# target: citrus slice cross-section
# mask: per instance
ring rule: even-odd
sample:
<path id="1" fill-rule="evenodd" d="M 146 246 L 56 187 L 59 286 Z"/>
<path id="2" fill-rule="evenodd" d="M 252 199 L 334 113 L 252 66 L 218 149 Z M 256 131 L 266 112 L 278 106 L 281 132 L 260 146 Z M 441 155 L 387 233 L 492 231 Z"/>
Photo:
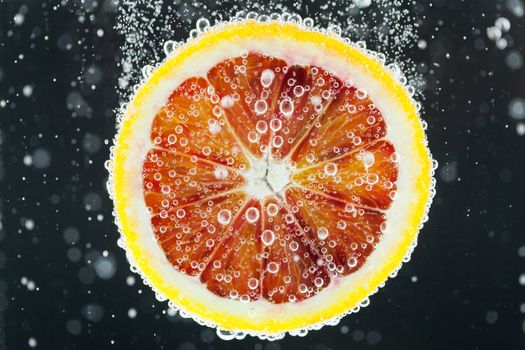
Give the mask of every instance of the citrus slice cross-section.
<path id="1" fill-rule="evenodd" d="M 292 23 L 247 21 L 217 25 L 186 44 L 166 60 L 140 88 L 127 107 L 112 156 L 110 189 L 115 203 L 117 220 L 130 261 L 159 295 L 170 300 L 172 306 L 206 324 L 224 330 L 273 337 L 330 323 L 363 304 L 410 254 L 433 193 L 432 165 L 416 106 L 406 88 L 374 57 L 336 37 Z"/>

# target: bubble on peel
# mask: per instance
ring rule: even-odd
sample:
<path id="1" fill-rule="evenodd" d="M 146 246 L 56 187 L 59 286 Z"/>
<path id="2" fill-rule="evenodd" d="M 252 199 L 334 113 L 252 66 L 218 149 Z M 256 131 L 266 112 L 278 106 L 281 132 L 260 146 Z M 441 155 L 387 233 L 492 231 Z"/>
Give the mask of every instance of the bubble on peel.
<path id="1" fill-rule="evenodd" d="M 210 26 L 210 21 L 206 18 L 199 18 L 196 23 L 196 29 L 201 33 L 205 32 Z"/>

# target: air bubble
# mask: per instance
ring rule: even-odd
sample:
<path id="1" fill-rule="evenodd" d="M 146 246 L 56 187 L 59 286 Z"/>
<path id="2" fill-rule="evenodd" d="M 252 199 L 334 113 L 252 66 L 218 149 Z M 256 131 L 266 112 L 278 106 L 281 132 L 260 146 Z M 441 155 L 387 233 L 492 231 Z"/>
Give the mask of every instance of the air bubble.
<path id="1" fill-rule="evenodd" d="M 266 101 L 262 100 L 257 100 L 255 104 L 255 111 L 258 115 L 262 115 L 263 114 L 267 111 L 267 106 L 268 108 Z"/>
<path id="2" fill-rule="evenodd" d="M 266 69 L 261 73 L 261 77 L 260 79 L 263 86 L 263 87 L 268 88 L 272 83 L 274 79 L 275 75 L 274 71 L 270 69 Z"/>
<path id="3" fill-rule="evenodd" d="M 261 237 L 261 239 L 264 245 L 269 246 L 271 246 L 273 243 L 275 239 L 275 234 L 272 230 L 266 229 L 268 230 L 263 231 Z"/>
<path id="4" fill-rule="evenodd" d="M 223 225 L 230 223 L 232 216 L 231 211 L 227 209 L 221 209 L 218 214 L 217 218 L 219 223 Z"/>
<path id="5" fill-rule="evenodd" d="M 324 227 L 318 228 L 317 235 L 320 240 L 324 240 L 328 237 L 329 233 L 328 229 Z"/>
<path id="6" fill-rule="evenodd" d="M 280 103 L 279 108 L 280 112 L 286 117 L 287 117 L 291 116 L 294 110 L 294 105 L 292 100 L 288 98 L 287 99 L 283 99 Z"/>
<path id="7" fill-rule="evenodd" d="M 226 109 L 230 108 L 234 105 L 235 101 L 232 96 L 228 95 L 222 97 L 221 102 L 221 107 Z"/>
<path id="8" fill-rule="evenodd" d="M 335 163 L 331 162 L 329 163 L 327 163 L 324 167 L 324 173 L 328 176 L 333 176 L 337 174 L 337 166 Z"/>
<path id="9" fill-rule="evenodd" d="M 362 161 L 366 171 L 368 171 L 369 168 L 372 167 L 375 161 L 375 157 L 373 153 L 371 152 L 366 151 L 362 156 Z"/>
<path id="10" fill-rule="evenodd" d="M 303 19 L 303 25 L 307 27 L 312 28 L 314 27 L 315 23 L 313 19 L 309 17 L 307 17 Z"/>
<path id="11" fill-rule="evenodd" d="M 267 207 L 267 211 L 268 215 L 272 217 L 276 215 L 278 215 L 277 214 L 279 210 L 278 205 L 274 203 L 270 203 Z"/>
<path id="12" fill-rule="evenodd" d="M 251 207 L 246 210 L 246 220 L 250 223 L 255 223 L 259 218 L 259 211 L 258 209 L 254 207 Z"/>
<path id="13" fill-rule="evenodd" d="M 267 125 L 266 121 L 262 120 L 259 120 L 256 124 L 256 128 L 257 132 L 261 133 L 262 134 L 266 133 L 267 129 L 268 129 L 268 125 Z"/>
<path id="14" fill-rule="evenodd" d="M 267 271 L 274 274 L 278 272 L 279 268 L 279 267 L 278 263 L 274 262 L 269 262 L 267 266 Z"/>
<path id="15" fill-rule="evenodd" d="M 204 18 L 199 18 L 196 23 L 196 27 L 199 32 L 202 33 L 206 31 L 210 26 L 210 22 L 208 19 Z"/>

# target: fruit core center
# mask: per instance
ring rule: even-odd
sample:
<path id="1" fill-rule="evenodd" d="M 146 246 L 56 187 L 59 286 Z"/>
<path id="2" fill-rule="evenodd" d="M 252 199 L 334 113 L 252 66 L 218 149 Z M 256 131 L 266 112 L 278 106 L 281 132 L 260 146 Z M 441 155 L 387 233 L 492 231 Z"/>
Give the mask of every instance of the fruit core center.
<path id="1" fill-rule="evenodd" d="M 247 181 L 246 188 L 249 194 L 257 198 L 263 198 L 272 195 L 280 195 L 285 187 L 290 181 L 291 169 L 285 162 L 268 159 L 258 159 L 252 161 L 252 166 L 249 171 L 246 172 L 245 176 Z"/>

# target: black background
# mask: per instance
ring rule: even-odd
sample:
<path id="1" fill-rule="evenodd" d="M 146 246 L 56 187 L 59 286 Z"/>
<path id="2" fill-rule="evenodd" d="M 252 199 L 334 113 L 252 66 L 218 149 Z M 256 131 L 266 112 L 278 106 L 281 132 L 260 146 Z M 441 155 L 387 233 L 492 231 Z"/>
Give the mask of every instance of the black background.
<path id="1" fill-rule="evenodd" d="M 407 51 L 426 80 L 423 103 L 430 149 L 439 162 L 437 192 L 428 221 L 420 235 L 419 244 L 409 263 L 372 298 L 371 305 L 357 314 L 346 317 L 336 326 L 310 332 L 305 338 L 291 337 L 272 343 L 248 337 L 241 341 L 224 342 L 211 331 L 189 320 L 166 314 L 167 304 L 157 302 L 151 290 L 137 279 L 131 287 L 126 281 L 131 274 L 123 250 L 116 246 L 118 234 L 112 219 L 112 204 L 105 191 L 106 171 L 103 165 L 109 154 L 109 143 L 115 132 L 115 110 L 120 102 L 116 85 L 121 72 L 119 46 L 123 39 L 113 28 L 117 11 L 112 1 L 98 1 L 98 7 L 91 9 L 82 24 L 78 3 L 43 1 L 0 1 L 0 201 L 1 208 L 0 247 L 0 349 L 27 349 L 32 345 L 42 349 L 319 349 L 525 349 L 525 281 L 524 248 L 525 138 L 516 131 L 519 121 L 508 116 L 511 99 L 525 96 L 524 68 L 512 69 L 504 62 L 507 55 L 514 50 L 524 55 L 525 18 L 513 15 L 505 5 L 513 1 L 436 1 L 417 5 L 421 26 L 419 35 L 429 43 L 425 51 L 415 47 Z M 510 19 L 509 47 L 501 51 L 487 38 L 486 31 L 500 15 Z M 188 36 L 193 18 L 182 20 L 173 36 L 180 39 Z M 97 270 L 97 262 L 117 269 L 105 274 Z M 24 23 L 16 25 L 14 17 L 23 11 Z M 137 318 L 128 317 L 129 308 L 137 309 Z"/>

